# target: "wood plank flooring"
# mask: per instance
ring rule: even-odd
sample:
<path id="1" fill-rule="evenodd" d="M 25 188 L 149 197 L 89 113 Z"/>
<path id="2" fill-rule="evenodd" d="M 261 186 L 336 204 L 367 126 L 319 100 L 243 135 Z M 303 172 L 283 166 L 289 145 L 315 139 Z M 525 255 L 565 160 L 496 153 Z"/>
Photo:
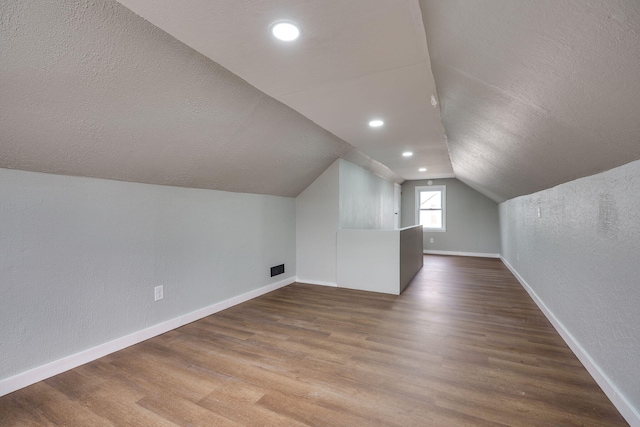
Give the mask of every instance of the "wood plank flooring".
<path id="1" fill-rule="evenodd" d="M 626 423 L 505 266 L 497 259 L 425 256 L 425 266 L 400 297 L 297 283 L 0 398 L 0 425 L 139 426 L 487 426 L 618 426 Z"/>

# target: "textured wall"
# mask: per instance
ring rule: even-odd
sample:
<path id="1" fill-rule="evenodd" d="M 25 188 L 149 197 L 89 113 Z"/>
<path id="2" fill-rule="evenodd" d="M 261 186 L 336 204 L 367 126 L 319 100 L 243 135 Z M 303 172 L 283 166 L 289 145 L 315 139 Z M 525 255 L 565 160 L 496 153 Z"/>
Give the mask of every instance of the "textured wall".
<path id="1" fill-rule="evenodd" d="M 13 375 L 280 280 L 269 276 L 269 266 L 286 263 L 287 278 L 295 275 L 295 199 L 271 196 L 243 194 L 73 177 L 0 169 L 0 370 L 0 379 Z M 165 300 L 153 302 L 153 287 L 164 284 Z"/>
<path id="2" fill-rule="evenodd" d="M 601 369 L 636 408 L 640 409 L 640 306 L 640 161 L 636 161 L 606 172 L 567 183 L 548 190 L 510 200 L 499 205 L 503 255 Z"/>
<path id="3" fill-rule="evenodd" d="M 500 254 L 500 237 L 498 205 L 493 201 L 456 179 L 433 179 L 433 185 L 446 185 L 446 232 L 424 232 L 424 249 L 429 250 L 497 254 Z M 415 190 L 416 186 L 427 186 L 427 180 L 407 181 L 402 185 L 402 228 L 416 224 Z M 434 243 L 429 243 L 430 238 L 434 238 Z"/>
<path id="4" fill-rule="evenodd" d="M 394 229 L 394 187 L 392 182 L 377 176 L 347 161 L 340 160 L 340 229 Z"/>

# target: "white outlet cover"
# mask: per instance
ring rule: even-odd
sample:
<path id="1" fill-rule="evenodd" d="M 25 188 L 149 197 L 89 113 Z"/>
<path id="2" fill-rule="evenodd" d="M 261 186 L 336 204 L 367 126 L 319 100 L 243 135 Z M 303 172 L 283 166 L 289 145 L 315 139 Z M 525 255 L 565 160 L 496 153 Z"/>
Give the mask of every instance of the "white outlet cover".
<path id="1" fill-rule="evenodd" d="M 158 286 L 154 288 L 154 295 L 155 301 L 158 301 L 163 299 L 164 298 L 163 293 L 163 286 Z"/>

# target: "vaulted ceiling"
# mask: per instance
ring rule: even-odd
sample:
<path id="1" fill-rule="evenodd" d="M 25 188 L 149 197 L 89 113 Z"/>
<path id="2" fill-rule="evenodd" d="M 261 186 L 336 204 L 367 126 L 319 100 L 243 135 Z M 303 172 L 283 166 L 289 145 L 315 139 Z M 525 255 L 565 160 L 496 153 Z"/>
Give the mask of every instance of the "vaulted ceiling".
<path id="1" fill-rule="evenodd" d="M 290 196 L 296 196 L 339 156 L 393 181 L 454 175 L 498 202 L 640 159 L 640 3 L 635 0 L 604 0 L 597 2 L 545 0 L 446 0 L 212 0 L 126 0 L 70 1 L 4 0 L 0 5 L 0 167 L 160 184 Z M 286 44 L 270 37 L 269 26 L 277 20 L 295 21 L 303 30 L 298 41 Z M 373 118 L 383 118 L 385 126 L 373 129 L 366 125 Z M 413 157 L 402 157 L 402 151 L 413 151 Z"/>
<path id="2" fill-rule="evenodd" d="M 517 0 L 491 0 L 479 1 L 457 0 L 420 0 L 420 4 L 453 165 L 456 177 L 497 201 L 535 192 L 570 180 L 604 171 L 640 158 L 640 2 L 636 0 Z"/>
<path id="3" fill-rule="evenodd" d="M 229 70 L 264 92 L 299 112 L 319 125 L 389 167 L 405 179 L 452 176 L 453 172 L 449 158 L 440 111 L 430 104 L 431 96 L 436 94 L 418 1 L 360 0 L 277 0 L 192 0 L 185 2 L 170 0 L 118 0 L 123 4 L 155 25 Z M 293 21 L 302 28 L 302 36 L 294 42 L 283 42 L 272 37 L 269 31 L 271 24 L 281 20 Z M 384 120 L 385 126 L 375 129 L 369 128 L 368 121 L 378 118 Z M 402 153 L 408 151 L 415 153 L 411 158 L 403 158 Z M 427 173 L 419 173 L 419 167 L 427 167 Z"/>

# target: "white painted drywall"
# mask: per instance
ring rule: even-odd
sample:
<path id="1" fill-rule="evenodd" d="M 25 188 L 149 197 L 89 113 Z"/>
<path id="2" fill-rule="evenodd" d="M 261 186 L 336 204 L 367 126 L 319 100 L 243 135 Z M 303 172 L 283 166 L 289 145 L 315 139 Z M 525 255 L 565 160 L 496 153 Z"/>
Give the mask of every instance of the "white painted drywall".
<path id="1" fill-rule="evenodd" d="M 336 161 L 295 199 L 296 211 L 295 225 L 296 229 L 296 249 L 297 271 L 299 281 L 309 283 L 323 284 L 335 286 L 336 282 L 336 233 L 339 227 L 339 161 Z"/>
<path id="2" fill-rule="evenodd" d="M 513 199 L 500 204 L 500 219 L 503 257 L 522 278 L 595 364 L 635 409 L 637 415 L 640 409 L 640 161 L 636 161 L 600 174 L 580 179 L 534 194 Z M 634 421 L 640 426 L 640 417 Z"/>
<path id="3" fill-rule="evenodd" d="M 446 232 L 424 232 L 424 249 L 435 251 L 495 255 L 500 253 L 500 233 L 498 207 L 497 203 L 456 179 L 433 179 L 432 185 L 446 185 Z M 406 181 L 402 186 L 402 226 L 405 227 L 416 224 L 415 190 L 416 186 L 427 186 L 427 179 L 417 181 Z M 434 243 L 430 243 L 430 238 L 434 238 Z"/>
<path id="4" fill-rule="evenodd" d="M 339 287 L 399 295 L 407 286 L 423 265 L 422 240 L 422 226 L 416 226 L 397 230 L 365 230 L 359 229 L 339 230 L 337 234 L 337 282 Z"/>
<path id="5" fill-rule="evenodd" d="M 339 184 L 340 208 L 340 229 L 394 229 L 394 186 L 392 182 L 375 175 L 356 165 L 344 160 L 340 159 L 339 165 L 340 180 Z"/>
<path id="6" fill-rule="evenodd" d="M 296 274 L 295 243 L 295 200 L 291 198 L 132 183 L 0 169 L 0 380 L 225 300 L 281 280 L 283 276 L 270 277 L 269 266 L 285 263 L 287 278 Z M 154 286 L 164 285 L 164 299 L 154 303 Z"/>
<path id="7" fill-rule="evenodd" d="M 296 251 L 298 279 L 302 282 L 337 286 L 337 251 L 336 234 L 339 229 L 349 228 L 370 229 L 394 229 L 394 194 L 393 183 L 345 160 L 339 159 L 296 198 Z"/>
<path id="8" fill-rule="evenodd" d="M 400 294 L 400 230 L 350 230 L 338 230 L 337 282 L 339 287 L 398 295 Z"/>

